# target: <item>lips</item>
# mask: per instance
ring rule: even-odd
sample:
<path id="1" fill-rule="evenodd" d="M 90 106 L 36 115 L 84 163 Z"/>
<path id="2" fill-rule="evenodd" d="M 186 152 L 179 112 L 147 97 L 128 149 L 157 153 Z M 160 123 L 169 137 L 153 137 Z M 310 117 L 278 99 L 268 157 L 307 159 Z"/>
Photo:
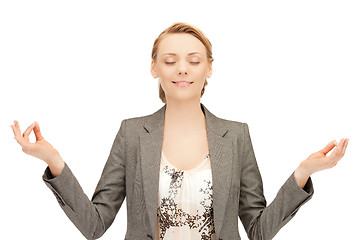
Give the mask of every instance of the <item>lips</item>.
<path id="1" fill-rule="evenodd" d="M 178 86 L 179 87 L 187 87 L 191 86 L 193 82 L 185 81 L 172 81 L 174 85 Z"/>
<path id="2" fill-rule="evenodd" d="M 188 83 L 189 84 L 194 82 L 184 81 L 171 81 L 174 83 L 178 83 L 183 84 Z"/>

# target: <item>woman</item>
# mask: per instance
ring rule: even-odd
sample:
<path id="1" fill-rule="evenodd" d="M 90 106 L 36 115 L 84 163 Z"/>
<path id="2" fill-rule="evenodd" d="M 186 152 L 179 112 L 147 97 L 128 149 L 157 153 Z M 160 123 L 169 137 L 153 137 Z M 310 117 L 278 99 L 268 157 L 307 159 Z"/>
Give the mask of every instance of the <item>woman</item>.
<path id="1" fill-rule="evenodd" d="M 73 174 L 56 149 L 42 137 L 38 123 L 31 124 L 22 135 L 17 120 L 12 126 L 17 142 L 21 145 L 24 152 L 45 161 L 48 165 L 43 176 L 45 183 L 53 192 L 62 208 L 69 218 L 87 239 L 96 239 L 102 236 L 111 225 L 126 196 L 127 196 L 127 231 L 125 239 L 240 239 L 237 219 L 239 217 L 250 239 L 272 239 L 277 233 L 296 213 L 301 206 L 312 197 L 314 191 L 310 175 L 318 171 L 333 167 L 343 157 L 349 140 L 342 139 L 339 144 L 333 140 L 323 149 L 311 155 L 296 168 L 280 189 L 274 200 L 267 207 L 263 191 L 262 181 L 254 153 L 247 123 L 238 122 L 219 118 L 212 114 L 200 101 L 212 72 L 212 55 L 211 44 L 201 31 L 193 26 L 183 23 L 175 23 L 161 33 L 154 43 L 152 53 L 151 72 L 154 78 L 159 78 L 159 96 L 165 104 L 162 108 L 150 115 L 122 120 L 121 125 L 113 144 L 107 161 L 91 201 L 87 197 Z M 28 135 L 34 130 L 36 142 L 30 144 Z M 329 157 L 325 155 L 336 147 Z"/>

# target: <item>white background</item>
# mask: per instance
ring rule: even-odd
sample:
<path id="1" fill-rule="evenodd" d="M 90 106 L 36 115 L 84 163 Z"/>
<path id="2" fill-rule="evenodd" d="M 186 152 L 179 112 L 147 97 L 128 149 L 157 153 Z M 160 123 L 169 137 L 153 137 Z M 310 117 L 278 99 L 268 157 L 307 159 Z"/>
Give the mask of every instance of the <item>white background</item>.
<path id="1" fill-rule="evenodd" d="M 213 73 L 201 102 L 216 116 L 226 119 L 248 123 L 255 153 L 263 179 L 265 196 L 269 205 L 281 186 L 300 163 L 311 154 L 323 148 L 332 140 L 350 139 L 345 155 L 336 167 L 312 174 L 315 193 L 312 199 L 300 208 L 297 214 L 273 239 L 282 240 L 358 239 L 362 237 L 361 229 L 362 203 L 362 128 L 363 33 L 363 7 L 361 1 L 218 1 L 214 3 L 210 1 L 71 1 L 0 1 L 0 89 L 1 117 L 0 122 L 1 194 L 0 201 L 2 225 L 1 239 L 85 239 L 63 212 L 56 199 L 41 178 L 47 165 L 43 161 L 23 153 L 10 127 L 14 120 L 19 120 L 22 133 L 34 120 L 39 123 L 43 136 L 58 150 L 77 178 L 90 199 L 97 184 L 122 119 L 152 114 L 164 105 L 158 97 L 157 79 L 152 78 L 150 71 L 152 43 L 163 30 L 178 21 L 189 23 L 201 29 L 213 44 Z M 126 232 L 126 198 L 115 220 L 101 239 L 123 239 Z M 238 219 L 241 239 L 247 239 L 243 226 Z M 31 133 L 31 142 L 35 142 L 34 133 Z"/>

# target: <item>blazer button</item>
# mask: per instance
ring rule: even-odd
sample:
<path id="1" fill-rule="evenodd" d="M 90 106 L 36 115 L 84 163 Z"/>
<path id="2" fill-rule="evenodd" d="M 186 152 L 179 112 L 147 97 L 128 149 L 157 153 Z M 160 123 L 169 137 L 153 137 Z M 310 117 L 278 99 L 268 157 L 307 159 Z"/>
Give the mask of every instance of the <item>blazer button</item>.
<path id="1" fill-rule="evenodd" d="M 147 237 L 151 239 L 153 239 L 151 235 L 149 234 L 147 234 Z"/>

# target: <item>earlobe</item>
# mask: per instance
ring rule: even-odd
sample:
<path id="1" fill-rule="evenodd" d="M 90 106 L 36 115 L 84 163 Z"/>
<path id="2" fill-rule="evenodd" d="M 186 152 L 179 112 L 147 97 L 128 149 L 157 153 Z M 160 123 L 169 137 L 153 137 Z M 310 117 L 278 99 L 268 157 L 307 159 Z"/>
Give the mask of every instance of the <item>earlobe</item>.
<path id="1" fill-rule="evenodd" d="M 151 67 L 150 71 L 152 76 L 155 78 L 157 77 L 157 75 L 153 69 L 153 67 Z"/>
<path id="2" fill-rule="evenodd" d="M 157 78 L 158 76 L 155 72 L 151 71 L 151 73 L 153 77 L 153 78 Z"/>
<path id="3" fill-rule="evenodd" d="M 209 73 L 208 71 L 207 77 L 210 78 L 212 74 L 212 68 L 210 68 Z"/>
<path id="4" fill-rule="evenodd" d="M 151 75 L 155 78 L 159 77 L 158 76 L 155 70 L 154 69 L 154 63 L 152 60 L 150 71 L 151 71 Z"/>

